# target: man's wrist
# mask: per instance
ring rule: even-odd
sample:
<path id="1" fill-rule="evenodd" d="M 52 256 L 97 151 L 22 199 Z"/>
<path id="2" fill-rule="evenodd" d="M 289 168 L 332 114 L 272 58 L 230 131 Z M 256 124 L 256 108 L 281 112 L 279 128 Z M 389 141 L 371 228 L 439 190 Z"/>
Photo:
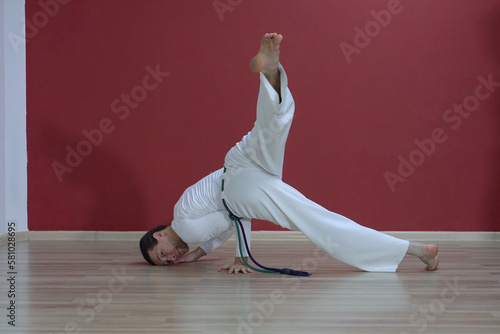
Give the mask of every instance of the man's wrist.
<path id="1" fill-rule="evenodd" d="M 244 259 L 240 257 L 235 257 L 235 263 L 238 263 L 246 265 L 246 263 L 242 260 Z M 247 257 L 244 258 L 248 263 L 249 258 Z"/>
<path id="2" fill-rule="evenodd" d="M 206 253 L 202 248 L 198 247 L 196 250 L 196 259 L 195 261 L 202 257 L 206 255 Z"/>

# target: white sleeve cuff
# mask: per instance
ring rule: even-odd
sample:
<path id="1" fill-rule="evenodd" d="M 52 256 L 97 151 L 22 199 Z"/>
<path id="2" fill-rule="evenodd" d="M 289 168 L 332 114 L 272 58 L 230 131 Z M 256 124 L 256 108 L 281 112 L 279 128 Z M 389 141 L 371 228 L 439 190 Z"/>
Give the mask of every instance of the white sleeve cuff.
<path id="1" fill-rule="evenodd" d="M 261 71 L 260 73 L 260 78 L 262 83 L 266 89 L 268 95 L 273 103 L 274 106 L 280 106 L 280 99 L 278 94 L 276 91 L 269 82 L 265 76 Z M 283 101 L 287 93 L 287 76 L 285 71 L 281 64 L 280 65 L 279 63 L 278 68 L 280 72 L 280 80 L 281 100 Z"/>

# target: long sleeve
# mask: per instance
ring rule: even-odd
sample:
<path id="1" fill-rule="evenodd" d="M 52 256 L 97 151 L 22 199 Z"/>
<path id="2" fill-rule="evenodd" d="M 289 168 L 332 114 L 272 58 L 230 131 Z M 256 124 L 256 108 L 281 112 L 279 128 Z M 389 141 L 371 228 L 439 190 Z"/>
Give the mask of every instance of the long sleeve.
<path id="1" fill-rule="evenodd" d="M 208 254 L 217 248 L 230 238 L 235 232 L 235 230 L 234 229 L 230 229 L 217 236 L 202 243 L 199 247 L 204 250 L 206 254 Z"/>

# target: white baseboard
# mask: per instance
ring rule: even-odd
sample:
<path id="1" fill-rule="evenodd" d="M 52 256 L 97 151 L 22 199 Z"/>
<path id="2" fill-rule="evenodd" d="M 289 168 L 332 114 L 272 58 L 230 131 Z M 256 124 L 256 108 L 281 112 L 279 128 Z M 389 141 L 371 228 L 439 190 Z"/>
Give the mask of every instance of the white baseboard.
<path id="1" fill-rule="evenodd" d="M 412 241 L 478 241 L 500 241 L 500 232 L 455 232 L 433 231 L 412 231 L 408 232 L 396 231 L 394 232 L 384 232 L 395 237 Z"/>
<path id="2" fill-rule="evenodd" d="M 64 240 L 69 241 L 137 241 L 144 235 L 145 231 L 128 231 L 124 232 L 120 231 L 27 231 L 16 233 L 16 242 L 32 240 L 60 241 Z M 424 231 L 394 232 L 384 232 L 385 233 L 403 239 L 414 241 L 500 241 L 500 232 L 448 232 Z M 305 241 L 308 240 L 301 232 L 293 231 L 252 231 L 252 240 L 301 240 Z M 8 243 L 8 237 L 7 233 L 0 235 L 0 246 Z M 235 238 L 234 234 L 230 240 Z"/>

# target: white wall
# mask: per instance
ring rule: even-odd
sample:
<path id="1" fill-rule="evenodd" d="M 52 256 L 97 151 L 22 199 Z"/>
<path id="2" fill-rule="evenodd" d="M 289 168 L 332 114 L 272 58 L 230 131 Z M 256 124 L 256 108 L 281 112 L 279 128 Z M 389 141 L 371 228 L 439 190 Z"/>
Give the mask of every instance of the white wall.
<path id="1" fill-rule="evenodd" d="M 0 45 L 2 45 L 2 49 L 0 52 L 0 215 L 1 219 L 0 224 L 0 234 L 6 233 L 6 224 L 5 201 L 5 104 L 4 63 L 4 43 L 3 4 L 0 4 L 0 18 L 2 18 L 2 23 L 0 26 Z"/>
<path id="2" fill-rule="evenodd" d="M 24 20 L 25 0 L 0 0 L 0 12 L 2 20 L 0 30 L 2 50 L 0 50 L 0 129 L 1 133 L 0 156 L 0 234 L 7 233 L 7 221 L 16 221 L 16 231 L 27 231 L 27 162 L 26 139 L 26 52 L 24 43 L 13 44 L 9 38 L 19 38 L 24 36 L 22 28 Z"/>

